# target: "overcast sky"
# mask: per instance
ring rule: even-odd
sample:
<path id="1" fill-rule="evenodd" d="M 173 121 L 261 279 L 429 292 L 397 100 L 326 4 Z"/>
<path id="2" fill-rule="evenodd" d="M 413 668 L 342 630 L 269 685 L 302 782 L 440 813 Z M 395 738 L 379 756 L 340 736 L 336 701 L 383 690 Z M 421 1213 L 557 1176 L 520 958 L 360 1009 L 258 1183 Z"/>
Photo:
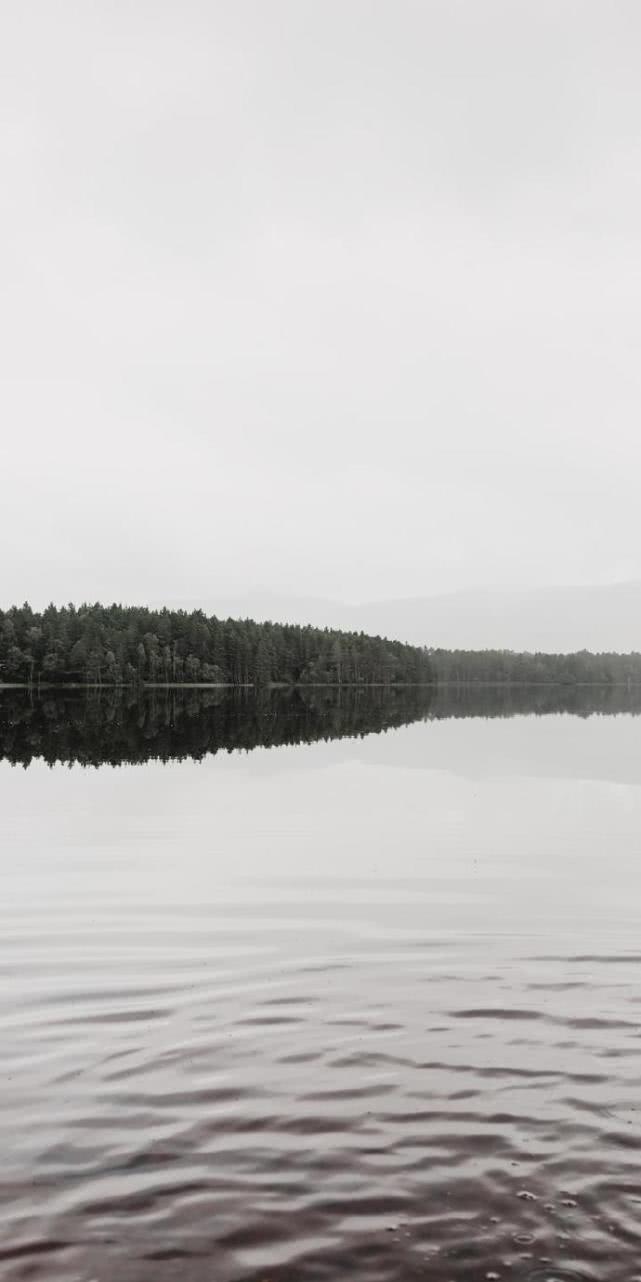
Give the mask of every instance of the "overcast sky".
<path id="1" fill-rule="evenodd" d="M 0 516 L 2 602 L 91 599 L 216 601 L 216 595 L 261 589 L 350 600 L 415 595 L 477 585 L 605 582 L 641 576 L 641 75 L 641 5 L 635 0 L 195 0 L 16 0 L 3 7 L 1 49 L 0 313 L 3 483 Z"/>

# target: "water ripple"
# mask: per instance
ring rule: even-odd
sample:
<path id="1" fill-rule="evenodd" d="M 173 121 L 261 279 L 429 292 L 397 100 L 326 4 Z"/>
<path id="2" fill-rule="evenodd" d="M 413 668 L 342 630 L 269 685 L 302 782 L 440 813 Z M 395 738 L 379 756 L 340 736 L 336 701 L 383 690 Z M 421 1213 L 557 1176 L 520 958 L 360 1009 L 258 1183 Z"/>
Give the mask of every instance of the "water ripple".
<path id="1" fill-rule="evenodd" d="M 317 957 L 302 916 L 300 934 L 275 936 L 271 917 L 263 933 L 254 913 L 219 932 L 224 909 L 178 908 L 166 933 L 152 914 L 117 927 L 108 907 L 95 914 L 92 930 L 70 911 L 39 934 L 36 920 L 13 920 L 5 951 L 24 969 L 20 1001 L 6 989 L 0 999 L 0 1029 L 3 1039 L 3 1170 L 0 1182 L 2 1279 L 153 1281 L 295 1282 L 348 1277 L 370 1281 L 476 1282 L 493 1277 L 531 1282 L 630 1282 L 641 1258 L 641 1190 L 637 1180 L 641 1117 L 635 950 L 534 954 L 510 935 L 488 948 L 446 936 L 405 945 L 389 931 L 324 936 L 317 922 Z M 575 974 L 589 965 L 590 981 Z"/>

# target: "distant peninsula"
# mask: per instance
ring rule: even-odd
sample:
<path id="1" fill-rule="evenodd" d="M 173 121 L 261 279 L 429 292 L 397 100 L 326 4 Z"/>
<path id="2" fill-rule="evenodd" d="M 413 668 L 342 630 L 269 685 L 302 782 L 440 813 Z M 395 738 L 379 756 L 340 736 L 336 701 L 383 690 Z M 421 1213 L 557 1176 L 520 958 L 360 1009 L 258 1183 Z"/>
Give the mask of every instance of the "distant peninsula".
<path id="1" fill-rule="evenodd" d="M 29 687 L 78 685 L 91 687 L 197 685 L 252 687 L 320 685 L 367 687 L 386 685 L 560 684 L 641 685 L 641 654 L 578 652 L 570 654 L 520 653 L 504 650 L 454 651 L 422 647 L 359 632 L 240 619 L 221 619 L 198 610 L 188 611 L 93 603 L 34 610 L 27 604 L 0 611 L 0 685 Z"/>

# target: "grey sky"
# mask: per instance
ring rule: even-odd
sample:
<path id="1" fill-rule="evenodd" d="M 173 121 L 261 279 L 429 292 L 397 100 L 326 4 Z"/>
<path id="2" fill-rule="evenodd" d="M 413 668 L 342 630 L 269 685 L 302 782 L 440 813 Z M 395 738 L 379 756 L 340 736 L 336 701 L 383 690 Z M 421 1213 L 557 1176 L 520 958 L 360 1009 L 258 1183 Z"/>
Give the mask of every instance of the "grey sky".
<path id="1" fill-rule="evenodd" d="M 0 514 L 2 605 L 25 599 L 204 600 L 260 588 L 350 600 L 422 594 L 478 584 L 586 582 L 640 577 L 641 367 L 641 7 L 636 0 L 420 0 L 207 0 L 77 0 L 17 0 L 4 6 L 0 67 L 2 188 L 0 194 L 0 313 L 3 481 Z"/>

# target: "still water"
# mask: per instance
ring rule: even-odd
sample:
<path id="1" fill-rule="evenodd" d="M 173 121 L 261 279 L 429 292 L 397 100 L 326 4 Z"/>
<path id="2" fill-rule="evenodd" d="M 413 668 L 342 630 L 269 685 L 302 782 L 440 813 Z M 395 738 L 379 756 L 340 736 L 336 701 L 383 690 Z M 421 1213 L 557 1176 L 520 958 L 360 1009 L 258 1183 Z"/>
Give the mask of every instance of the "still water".
<path id="1" fill-rule="evenodd" d="M 258 700 L 195 692 L 127 701 L 0 694 L 0 1278 L 64 1282 L 340 1282 L 475 1282 L 479 1280 L 631 1282 L 641 1276 L 641 730 L 637 699 L 620 692 L 438 694 L 406 691 L 396 695 L 277 694 Z"/>

